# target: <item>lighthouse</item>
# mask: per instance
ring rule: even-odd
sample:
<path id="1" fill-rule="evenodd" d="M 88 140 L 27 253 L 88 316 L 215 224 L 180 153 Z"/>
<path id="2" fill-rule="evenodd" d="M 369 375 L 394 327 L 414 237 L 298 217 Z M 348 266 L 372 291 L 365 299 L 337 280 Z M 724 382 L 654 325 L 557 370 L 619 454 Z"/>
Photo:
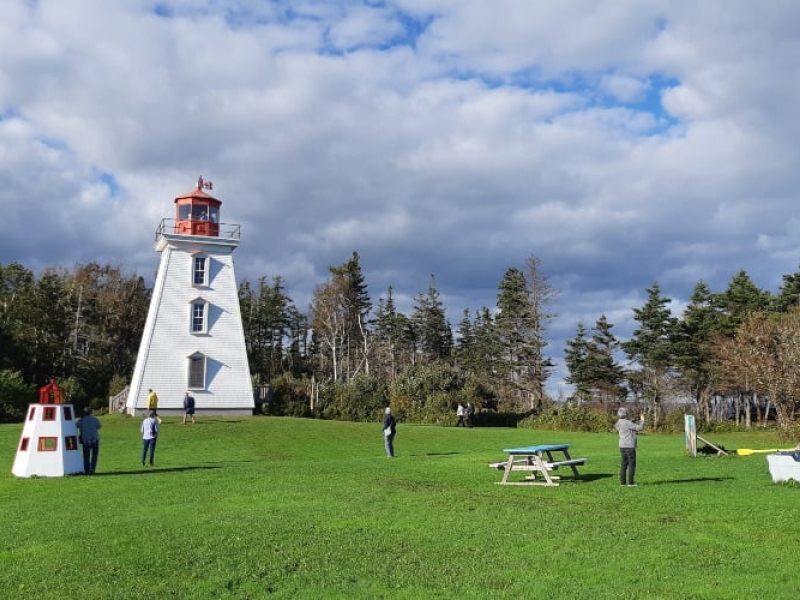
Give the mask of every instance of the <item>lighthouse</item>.
<path id="1" fill-rule="evenodd" d="M 194 397 L 198 414 L 232 414 L 251 415 L 254 405 L 253 393 L 240 311 L 237 284 L 234 271 L 233 252 L 239 246 L 241 229 L 239 225 L 222 223 L 221 218 L 221 201 L 204 191 L 214 187 L 200 176 L 195 190 L 175 198 L 175 218 L 163 218 L 156 232 L 155 249 L 161 256 L 151 301 L 126 403 L 126 412 L 132 415 L 145 413 L 149 390 L 154 390 L 159 398 L 158 415 L 183 413 L 183 396 L 188 392 Z"/>
<path id="2" fill-rule="evenodd" d="M 82 453 L 79 449 L 77 425 L 72 404 L 64 403 L 61 390 L 54 380 L 39 390 L 39 403 L 29 405 L 12 471 L 15 476 L 23 478 L 36 477 L 56 477 L 84 472 L 83 467 Z"/>

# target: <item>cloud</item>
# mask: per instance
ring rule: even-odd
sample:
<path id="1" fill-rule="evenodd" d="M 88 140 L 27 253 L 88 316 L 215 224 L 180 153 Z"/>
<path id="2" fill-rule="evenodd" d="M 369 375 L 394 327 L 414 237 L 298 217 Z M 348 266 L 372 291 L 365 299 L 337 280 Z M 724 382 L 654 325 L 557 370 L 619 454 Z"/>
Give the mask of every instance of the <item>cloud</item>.
<path id="1" fill-rule="evenodd" d="M 700 278 L 720 292 L 741 268 L 759 285 L 776 292 L 782 274 L 796 271 L 798 258 L 794 196 L 798 186 L 798 43 L 793 30 L 800 8 L 791 2 L 709 1 L 699 5 L 624 1 L 536 3 L 505 0 L 489 3 L 466 0 L 151 2 L 9 0 L 0 7 L 0 261 L 18 261 L 33 269 L 92 261 L 122 263 L 151 279 L 157 265 L 152 236 L 161 218 L 171 216 L 174 197 L 191 189 L 199 174 L 214 181 L 225 221 L 242 223 L 242 245 L 236 250 L 238 277 L 281 276 L 299 307 L 305 308 L 316 285 L 356 250 L 361 256 L 373 302 L 392 285 L 404 311 L 434 275 L 454 324 L 466 309 L 493 306 L 501 276 L 534 253 L 561 290 L 549 351 L 561 363 L 564 338 L 572 336 L 578 319 L 591 326 L 601 314 L 612 315 L 622 337 L 631 332 L 631 309 L 645 300 L 644 289 L 657 280 L 679 308 Z"/>

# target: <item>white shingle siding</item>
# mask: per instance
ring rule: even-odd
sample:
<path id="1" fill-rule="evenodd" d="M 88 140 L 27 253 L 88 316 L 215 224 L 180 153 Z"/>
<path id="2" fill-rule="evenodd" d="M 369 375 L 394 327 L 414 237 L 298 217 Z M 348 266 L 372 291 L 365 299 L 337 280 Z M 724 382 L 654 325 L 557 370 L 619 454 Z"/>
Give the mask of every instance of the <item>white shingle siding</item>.
<path id="1" fill-rule="evenodd" d="M 161 253 L 161 260 L 128 397 L 127 410 L 132 415 L 145 409 L 149 388 L 155 389 L 159 397 L 159 410 L 182 410 L 182 400 L 187 389 L 189 356 L 200 352 L 207 357 L 206 390 L 192 389 L 198 412 L 221 413 L 250 413 L 254 405 L 251 381 L 243 331 L 232 254 L 239 240 L 163 234 L 155 246 Z M 199 298 L 208 303 L 207 332 L 194 335 L 191 331 L 192 302 Z M 194 266 L 193 256 L 202 251 L 208 258 L 208 285 L 193 286 Z"/>

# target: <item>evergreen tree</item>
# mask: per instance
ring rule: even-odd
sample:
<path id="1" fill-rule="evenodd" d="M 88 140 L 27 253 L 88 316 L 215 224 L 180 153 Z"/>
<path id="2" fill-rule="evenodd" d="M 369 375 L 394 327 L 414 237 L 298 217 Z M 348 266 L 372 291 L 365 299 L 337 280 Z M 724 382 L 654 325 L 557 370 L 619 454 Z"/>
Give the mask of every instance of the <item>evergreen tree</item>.
<path id="1" fill-rule="evenodd" d="M 431 275 L 430 284 L 427 293 L 418 295 L 415 299 L 415 303 L 411 318 L 417 350 L 429 361 L 434 361 L 450 357 L 453 346 L 453 336 L 450 324 L 446 318 L 446 311 L 436 287 L 435 276 Z"/>
<path id="2" fill-rule="evenodd" d="M 589 379 L 594 389 L 595 397 L 603 403 L 618 400 L 624 397 L 626 392 L 623 384 L 625 377 L 624 369 L 616 362 L 615 355 L 620 346 L 620 342 L 612 332 L 613 324 L 608 321 L 604 313 L 598 320 L 593 328 L 591 340 L 589 346 Z"/>
<path id="3" fill-rule="evenodd" d="M 498 339 L 490 309 L 484 306 L 475 315 L 474 320 L 470 318 L 469 310 L 465 309 L 459 327 L 459 341 L 456 354 L 457 359 L 461 367 L 466 371 L 482 378 L 487 382 L 492 380 L 494 376 L 494 366 L 497 358 L 498 348 Z"/>
<path id="4" fill-rule="evenodd" d="M 295 308 L 290 298 L 285 294 L 283 279 L 279 277 L 274 277 L 270 286 L 265 276 L 258 280 L 255 290 L 248 280 L 243 280 L 239 287 L 239 298 L 249 363 L 252 375 L 257 382 L 266 383 L 284 371 L 284 359 L 289 357 L 285 347 L 287 340 L 294 344 L 295 352 L 299 351 L 301 340 L 297 337 L 304 334 L 302 324 L 304 320 Z M 292 358 L 297 359 L 296 353 Z"/>
<path id="5" fill-rule="evenodd" d="M 569 373 L 565 379 L 566 383 L 572 384 L 575 388 L 573 396 L 579 403 L 590 399 L 592 394 L 590 379 L 588 372 L 590 353 L 586 327 L 580 321 L 576 328 L 576 333 L 575 337 L 566 341 L 565 354 L 565 364 Z"/>
<path id="6" fill-rule="evenodd" d="M 530 257 L 527 262 L 527 275 L 517 268 L 508 269 L 500 283 L 497 302 L 498 312 L 495 321 L 501 354 L 497 364 L 498 373 L 504 376 L 506 385 L 510 387 L 515 396 L 529 409 L 541 409 L 546 398 L 545 383 L 553 366 L 552 362 L 543 355 L 547 343 L 545 336 L 547 326 L 555 315 L 548 310 L 557 292 L 549 284 L 547 276 L 542 272 L 539 260 L 535 257 Z"/>
<path id="7" fill-rule="evenodd" d="M 705 282 L 701 281 L 696 284 L 688 305 L 678 323 L 675 351 L 675 363 L 680 372 L 682 383 L 701 408 L 697 413 L 702 414 L 702 406 L 708 402 L 713 389 L 711 372 L 712 348 L 711 344 L 714 337 L 722 333 L 723 323 L 723 315 L 718 306 L 716 295 L 711 292 Z"/>
<path id="8" fill-rule="evenodd" d="M 567 341 L 566 362 L 570 374 L 566 381 L 576 386 L 576 397 L 580 400 L 596 400 L 604 404 L 618 399 L 625 395 L 623 368 L 615 361 L 614 354 L 620 343 L 612 332 L 613 324 L 609 323 L 605 315 L 601 315 L 593 329 L 591 338 L 587 339 L 587 332 L 583 324 L 579 322 L 575 339 Z"/>
<path id="9" fill-rule="evenodd" d="M 310 353 L 309 346 L 309 328 L 308 317 L 297 309 L 293 303 L 287 307 L 288 325 L 288 351 L 286 357 L 286 368 L 291 375 L 296 376 L 307 374 L 311 372 L 309 357 Z"/>
<path id="10" fill-rule="evenodd" d="M 648 299 L 642 308 L 634 309 L 635 320 L 640 324 L 629 340 L 620 345 L 630 359 L 640 365 L 639 380 L 646 398 L 653 402 L 655 426 L 660 416 L 660 406 L 669 388 L 669 384 L 674 372 L 675 343 L 677 327 L 677 319 L 672 316 L 669 306 L 671 300 L 661 295 L 660 285 L 656 282 L 647 291 Z M 632 383 L 637 384 L 635 374 Z"/>
<path id="11" fill-rule="evenodd" d="M 773 300 L 773 304 L 772 309 L 777 312 L 788 312 L 790 308 L 800 305 L 800 271 L 793 274 L 783 275 L 783 282 L 780 290 Z"/>
<path id="12" fill-rule="evenodd" d="M 733 336 L 740 325 L 755 312 L 766 311 L 771 303 L 770 293 L 757 288 L 745 271 L 742 270 L 733 277 L 726 290 L 717 296 L 716 300 L 723 316 L 720 326 L 723 334 L 729 337 Z"/>

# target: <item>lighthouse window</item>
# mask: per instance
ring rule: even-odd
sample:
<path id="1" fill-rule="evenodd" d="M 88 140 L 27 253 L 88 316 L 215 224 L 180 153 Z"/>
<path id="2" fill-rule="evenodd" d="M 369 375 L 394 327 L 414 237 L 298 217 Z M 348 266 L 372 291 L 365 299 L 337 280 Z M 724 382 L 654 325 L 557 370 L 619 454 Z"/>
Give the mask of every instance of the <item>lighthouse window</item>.
<path id="1" fill-rule="evenodd" d="M 204 256 L 195 256 L 193 262 L 193 284 L 196 286 L 203 286 L 207 284 L 208 259 Z"/>
<path id="2" fill-rule="evenodd" d="M 191 314 L 191 333 L 205 333 L 207 329 L 206 323 L 207 321 L 207 303 L 203 300 L 197 300 L 192 303 Z"/>
<path id="3" fill-rule="evenodd" d="M 190 389 L 205 389 L 206 360 L 206 356 L 198 353 L 189 357 L 188 382 L 187 387 Z"/>

